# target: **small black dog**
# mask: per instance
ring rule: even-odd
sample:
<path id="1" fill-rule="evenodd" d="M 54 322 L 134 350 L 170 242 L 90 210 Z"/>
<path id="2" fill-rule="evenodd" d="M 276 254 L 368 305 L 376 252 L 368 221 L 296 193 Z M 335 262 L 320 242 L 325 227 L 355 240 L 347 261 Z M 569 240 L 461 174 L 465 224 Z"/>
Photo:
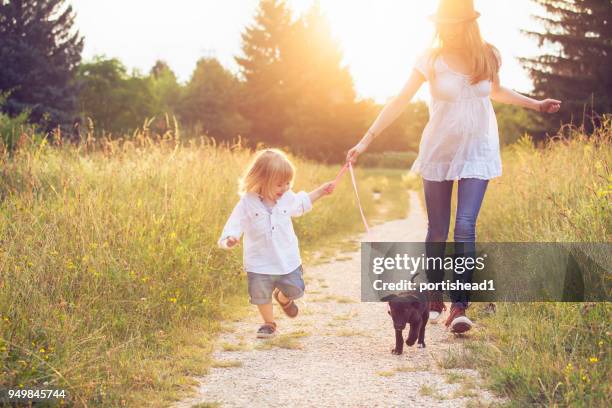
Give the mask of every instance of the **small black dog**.
<path id="1" fill-rule="evenodd" d="M 418 347 L 425 348 L 425 330 L 429 317 L 429 305 L 427 298 L 424 294 L 406 293 L 407 294 L 393 295 L 384 299 L 388 300 L 389 308 L 389 313 L 392 318 L 395 331 L 395 338 L 396 342 L 395 347 L 391 352 L 396 355 L 401 355 L 403 352 L 403 331 L 408 323 L 410 326 L 409 333 L 406 342 L 407 346 L 413 346 L 418 339 Z"/>

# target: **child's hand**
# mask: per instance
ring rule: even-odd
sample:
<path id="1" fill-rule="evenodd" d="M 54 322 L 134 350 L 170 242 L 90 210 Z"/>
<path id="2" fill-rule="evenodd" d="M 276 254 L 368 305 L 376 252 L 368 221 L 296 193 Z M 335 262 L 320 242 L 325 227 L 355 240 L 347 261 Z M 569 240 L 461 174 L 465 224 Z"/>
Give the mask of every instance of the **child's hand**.
<path id="1" fill-rule="evenodd" d="M 238 245 L 239 239 L 234 237 L 229 236 L 231 237 L 226 238 L 225 243 L 228 248 L 233 248 L 237 243 Z"/>
<path id="2" fill-rule="evenodd" d="M 335 188 L 335 184 L 332 180 L 332 182 L 328 182 L 323 184 L 321 187 L 324 194 L 322 195 L 328 195 L 332 194 Z"/>
<path id="3" fill-rule="evenodd" d="M 335 186 L 334 182 L 328 182 L 323 184 L 314 190 L 309 193 L 310 200 L 314 203 L 316 201 L 322 197 L 331 194 L 335 188 Z"/>

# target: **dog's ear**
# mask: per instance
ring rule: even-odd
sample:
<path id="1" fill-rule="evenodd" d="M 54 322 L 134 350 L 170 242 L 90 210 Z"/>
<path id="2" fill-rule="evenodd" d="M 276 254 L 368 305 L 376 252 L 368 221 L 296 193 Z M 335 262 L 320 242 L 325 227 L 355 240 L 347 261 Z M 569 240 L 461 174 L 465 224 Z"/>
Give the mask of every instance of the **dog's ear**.
<path id="1" fill-rule="evenodd" d="M 397 298 L 398 296 L 395 294 L 389 294 L 391 295 L 387 295 L 380 299 L 380 301 L 387 302 L 391 301 Z"/>

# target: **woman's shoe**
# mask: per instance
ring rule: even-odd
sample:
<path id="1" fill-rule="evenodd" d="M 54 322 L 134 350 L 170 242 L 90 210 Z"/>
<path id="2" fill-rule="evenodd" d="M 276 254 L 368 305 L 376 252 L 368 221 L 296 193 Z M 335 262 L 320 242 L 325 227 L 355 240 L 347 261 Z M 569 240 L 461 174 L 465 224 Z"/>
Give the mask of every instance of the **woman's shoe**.
<path id="1" fill-rule="evenodd" d="M 470 319 L 466 317 L 464 308 L 453 304 L 451 307 L 450 314 L 445 324 L 449 328 L 451 332 L 460 334 L 469 331 L 473 327 L 473 323 Z"/>
<path id="2" fill-rule="evenodd" d="M 257 338 L 269 338 L 274 337 L 274 336 L 276 332 L 276 323 L 274 322 L 266 322 L 261 326 L 257 332 Z"/>
<path id="3" fill-rule="evenodd" d="M 429 322 L 433 324 L 437 324 L 444 310 L 445 311 L 446 310 L 446 306 L 445 306 L 443 301 L 433 301 L 428 305 L 430 306 L 429 317 Z"/>
<path id="4" fill-rule="evenodd" d="M 429 322 L 433 324 L 437 324 L 442 314 L 446 309 L 446 307 L 443 301 L 443 296 L 442 292 L 438 291 L 432 291 L 428 292 L 429 306 Z"/>

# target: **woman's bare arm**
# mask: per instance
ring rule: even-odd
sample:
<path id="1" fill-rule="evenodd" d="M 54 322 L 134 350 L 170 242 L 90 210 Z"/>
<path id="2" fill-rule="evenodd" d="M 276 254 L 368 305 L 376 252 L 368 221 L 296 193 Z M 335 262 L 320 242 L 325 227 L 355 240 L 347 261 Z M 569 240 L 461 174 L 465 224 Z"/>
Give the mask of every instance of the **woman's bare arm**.
<path id="1" fill-rule="evenodd" d="M 540 101 L 530 98 L 510 89 L 504 87 L 497 83 L 492 84 L 491 99 L 501 103 L 519 106 L 542 112 L 552 113 L 557 112 L 560 108 L 561 101 L 552 99 L 547 99 Z"/>
<path id="2" fill-rule="evenodd" d="M 387 103 L 369 129 L 357 145 L 348 152 L 347 157 L 347 161 L 355 161 L 356 157 L 364 151 L 370 145 L 374 138 L 378 136 L 382 132 L 397 119 L 410 102 L 418 90 L 425 81 L 425 77 L 415 68 L 400 93 Z"/>

